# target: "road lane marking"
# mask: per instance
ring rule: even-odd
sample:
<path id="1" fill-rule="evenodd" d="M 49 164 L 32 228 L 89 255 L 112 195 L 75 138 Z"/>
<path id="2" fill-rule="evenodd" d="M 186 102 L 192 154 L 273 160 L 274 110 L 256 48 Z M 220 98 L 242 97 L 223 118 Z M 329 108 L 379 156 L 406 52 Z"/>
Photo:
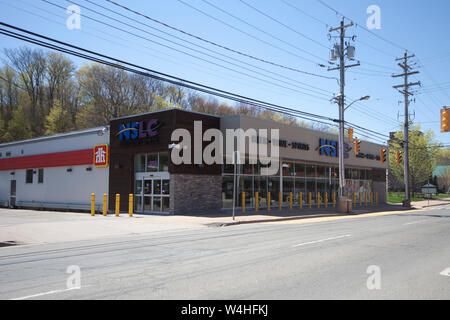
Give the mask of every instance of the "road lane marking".
<path id="1" fill-rule="evenodd" d="M 450 278 L 450 267 L 445 269 L 439 274 L 445 276 L 449 276 Z"/>
<path id="2" fill-rule="evenodd" d="M 305 245 L 318 243 L 327 241 L 339 239 L 352 236 L 349 234 L 345 235 L 343 235 L 335 237 L 323 239 L 302 243 L 293 246 L 293 247 L 297 247 Z"/>
<path id="3" fill-rule="evenodd" d="M 36 294 L 22 297 L 10 299 L 11 300 L 23 300 L 31 298 L 39 297 L 41 296 L 53 294 L 65 292 L 73 290 L 77 290 L 82 288 L 80 287 L 75 287 L 71 288 L 58 290 L 54 290 L 46 292 Z"/>
<path id="4" fill-rule="evenodd" d="M 410 225 L 424 222 L 428 222 L 431 220 L 420 220 L 416 221 L 405 223 L 402 225 Z"/>

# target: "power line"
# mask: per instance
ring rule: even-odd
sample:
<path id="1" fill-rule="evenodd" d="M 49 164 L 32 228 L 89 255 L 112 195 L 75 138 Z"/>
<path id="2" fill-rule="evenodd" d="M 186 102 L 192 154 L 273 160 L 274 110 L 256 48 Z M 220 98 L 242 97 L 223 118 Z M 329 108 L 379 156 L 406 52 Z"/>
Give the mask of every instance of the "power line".
<path id="1" fill-rule="evenodd" d="M 170 49 L 184 54 L 194 58 L 237 73 L 245 76 L 263 81 L 282 88 L 296 92 L 319 99 L 328 100 L 322 97 L 318 97 L 305 92 L 294 89 L 281 85 L 265 80 L 261 80 L 260 78 L 250 75 L 241 71 L 236 70 L 194 55 L 186 52 L 158 42 L 142 36 L 132 32 L 128 31 L 107 23 L 91 17 L 85 14 L 84 13 L 83 17 L 126 33 L 130 34 L 134 36 L 142 39 Z M 97 14 L 138 30 L 182 47 L 218 60 L 238 67 L 274 80 L 282 82 L 287 83 L 286 81 L 282 80 L 276 79 L 270 76 L 264 75 L 256 71 L 235 64 L 217 57 L 212 56 L 208 54 L 192 48 L 182 45 L 170 40 L 166 39 L 154 34 L 121 21 L 98 12 L 94 10 L 81 5 L 78 5 L 81 7 L 96 13 Z M 63 7 L 46 0 L 42 0 L 42 1 L 52 5 L 60 8 L 65 11 L 67 9 Z M 296 84 L 292 85 L 305 90 L 314 91 L 306 88 L 301 88 Z M 302 82 L 296 81 L 300 84 Z M 72 0 L 70 3 L 74 3 Z M 310 85 L 304 84 L 306 85 L 311 87 Z"/>
<path id="2" fill-rule="evenodd" d="M 201 10 L 182 0 L 177 0 L 177 1 L 206 16 L 227 26 L 232 29 L 237 31 L 261 42 L 291 55 L 292 55 L 316 65 L 320 65 L 317 62 L 282 48 L 260 38 L 253 35 L 234 26 Z M 250 24 L 237 17 L 234 16 L 228 13 L 225 13 L 244 23 L 250 26 Z M 291 46 L 293 46 L 292 44 L 285 42 L 287 41 L 282 40 L 277 37 L 270 35 L 272 37 Z M 259 31 L 269 35 L 268 33 L 252 25 L 252 27 L 259 29 Z M 296 47 L 299 51 L 304 51 L 303 49 Z M 319 57 L 317 59 L 325 60 Z M 222 10 L 221 8 L 217 10 Z"/>
<path id="3" fill-rule="evenodd" d="M 145 18 L 159 24 L 188 36 L 192 37 L 196 39 L 215 46 L 228 51 L 241 55 L 254 60 L 285 69 L 296 72 L 309 75 L 323 77 L 322 75 L 315 74 L 277 63 L 264 59 L 236 50 L 209 40 L 193 34 L 186 31 L 172 26 L 168 24 L 155 19 L 135 10 L 129 8 L 114 1 L 110 0 L 104 0 L 110 3 L 123 9 Z M 92 1 L 84 0 L 90 2 Z"/>
<path id="4" fill-rule="evenodd" d="M 329 48 L 328 46 L 324 45 L 321 43 L 298 31 L 275 18 L 251 5 L 245 1 L 243 0 L 239 0 L 240 2 L 259 13 L 264 16 L 277 23 L 281 25 L 295 33 L 305 38 L 322 47 L 328 50 Z M 201 0 L 205 2 L 207 1 L 205 0 Z"/>
<path id="5" fill-rule="evenodd" d="M 280 108 L 277 110 L 273 109 L 273 111 L 278 112 L 281 110 L 285 110 L 288 112 L 293 112 L 310 117 L 330 121 L 334 120 L 328 117 L 288 108 L 236 94 L 194 82 L 157 71 L 105 55 L 86 49 L 76 46 L 48 37 L 20 28 L 12 26 L 6 23 L 0 22 L 1 25 L 35 36 L 85 52 L 93 54 L 116 62 L 114 63 L 107 61 L 68 49 L 57 46 L 53 44 L 21 35 L 5 29 L 0 29 L 3 34 L 22 40 L 52 49 L 81 57 L 93 61 L 119 68 L 125 68 L 124 70 L 132 72 L 139 72 L 143 74 L 156 79 L 210 94 L 220 96 L 232 100 L 239 99 L 239 102 L 243 102 L 255 105 L 265 105 L 265 107 Z M 141 69 L 152 73 L 144 73 L 141 71 L 122 66 L 116 63 L 127 65 L 132 67 Z M 306 120 L 317 121 L 311 119 Z"/>
<path id="6" fill-rule="evenodd" d="M 331 118 L 293 109 L 284 107 L 274 104 L 243 96 L 183 79 L 153 70 L 111 57 L 89 50 L 85 49 L 48 37 L 23 29 L 0 22 L 0 25 L 47 40 L 84 52 L 87 52 L 88 54 L 81 53 L 73 50 L 57 46 L 51 43 L 29 37 L 4 29 L 0 29 L 0 33 L 17 39 L 62 52 L 96 62 L 127 71 L 139 74 L 176 85 L 182 86 L 188 88 L 227 99 L 245 103 L 268 109 L 274 112 L 284 113 L 289 115 L 316 122 L 325 124 L 329 126 L 335 126 L 334 124 L 322 121 L 320 120 L 333 121 Z M 108 61 L 88 55 L 91 54 L 114 61 L 114 62 Z M 371 130 L 357 126 L 362 130 L 370 132 L 376 132 Z M 141 71 L 132 68 L 142 69 L 148 72 Z M 120 64 L 128 65 L 132 67 L 126 67 Z"/>
<path id="7" fill-rule="evenodd" d="M 324 25 L 328 30 L 329 24 L 309 14 L 303 10 L 299 8 L 284 0 L 281 0 L 282 2 L 299 12 Z"/>
<path id="8" fill-rule="evenodd" d="M 381 36 L 376 33 L 373 32 L 362 25 L 359 24 L 355 22 L 355 20 L 350 18 L 350 17 L 344 15 L 338 11 L 327 4 L 322 0 L 317 0 L 318 2 L 327 8 L 333 11 L 336 15 L 340 15 L 341 17 L 351 21 L 355 23 L 355 26 L 359 27 L 369 33 L 381 40 L 385 41 L 387 43 L 391 44 L 391 45 L 400 49 L 403 51 L 407 51 L 409 50 L 396 43 Z"/>

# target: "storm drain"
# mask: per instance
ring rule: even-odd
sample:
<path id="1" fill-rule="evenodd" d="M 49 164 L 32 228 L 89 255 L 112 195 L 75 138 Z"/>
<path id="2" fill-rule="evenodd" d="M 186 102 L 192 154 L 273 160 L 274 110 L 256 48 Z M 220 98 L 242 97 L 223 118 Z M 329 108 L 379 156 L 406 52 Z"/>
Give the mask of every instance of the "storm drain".
<path id="1" fill-rule="evenodd" d="M 19 243 L 15 241 L 3 241 L 5 242 L 0 242 L 0 247 L 5 247 L 19 245 Z"/>

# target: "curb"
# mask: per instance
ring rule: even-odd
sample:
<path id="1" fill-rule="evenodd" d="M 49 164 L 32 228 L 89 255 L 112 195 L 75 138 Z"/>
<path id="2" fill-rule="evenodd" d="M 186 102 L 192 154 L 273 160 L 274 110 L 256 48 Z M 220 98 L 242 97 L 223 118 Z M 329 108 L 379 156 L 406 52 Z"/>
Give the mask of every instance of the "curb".
<path id="1" fill-rule="evenodd" d="M 384 211 L 370 211 L 368 212 L 357 213 L 343 214 L 338 213 L 330 214 L 320 214 L 306 215 L 294 216 L 282 218 L 273 218 L 253 220 L 244 221 L 224 222 L 209 223 L 204 225 L 210 227 L 224 227 L 245 224 L 260 223 L 275 222 L 306 219 L 313 218 L 331 217 L 354 216 L 368 214 L 378 212 L 386 212 Z M 417 208 L 404 208 L 403 212 L 404 211 L 410 211 L 417 210 Z"/>

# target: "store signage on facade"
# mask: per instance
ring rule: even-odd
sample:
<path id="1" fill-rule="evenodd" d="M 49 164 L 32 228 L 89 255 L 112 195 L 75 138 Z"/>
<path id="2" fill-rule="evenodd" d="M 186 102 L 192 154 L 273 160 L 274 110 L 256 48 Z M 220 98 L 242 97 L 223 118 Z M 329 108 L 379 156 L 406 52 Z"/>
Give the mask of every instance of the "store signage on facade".
<path id="1" fill-rule="evenodd" d="M 359 153 L 359 154 L 355 156 L 358 158 L 365 158 L 371 160 L 375 160 L 379 161 L 380 160 L 380 156 L 378 155 L 371 154 Z"/>
<path id="2" fill-rule="evenodd" d="M 157 136 L 159 133 L 159 128 L 162 126 L 158 119 L 151 119 L 147 121 L 139 121 L 121 124 L 119 126 L 119 131 L 116 136 L 118 136 L 120 141 L 135 141 L 146 138 L 151 138 Z"/>
<path id="3" fill-rule="evenodd" d="M 289 142 L 288 141 L 283 139 L 278 139 L 280 140 L 276 140 L 268 141 L 269 143 L 272 142 L 276 144 L 280 147 L 281 147 L 285 148 L 290 147 L 293 149 L 309 151 L 309 144 L 304 143 L 295 141 Z M 252 136 L 252 141 L 254 142 L 267 144 L 267 138 L 265 138 L 257 136 Z"/>
<path id="4" fill-rule="evenodd" d="M 330 140 L 321 138 L 319 138 L 319 154 L 322 155 L 334 157 L 338 157 L 338 152 L 337 148 L 338 144 L 337 141 Z"/>
<path id="5" fill-rule="evenodd" d="M 108 166 L 109 158 L 109 152 L 108 145 L 104 144 L 105 145 L 98 145 L 94 146 L 93 153 L 93 165 L 96 167 L 104 167 Z"/>

